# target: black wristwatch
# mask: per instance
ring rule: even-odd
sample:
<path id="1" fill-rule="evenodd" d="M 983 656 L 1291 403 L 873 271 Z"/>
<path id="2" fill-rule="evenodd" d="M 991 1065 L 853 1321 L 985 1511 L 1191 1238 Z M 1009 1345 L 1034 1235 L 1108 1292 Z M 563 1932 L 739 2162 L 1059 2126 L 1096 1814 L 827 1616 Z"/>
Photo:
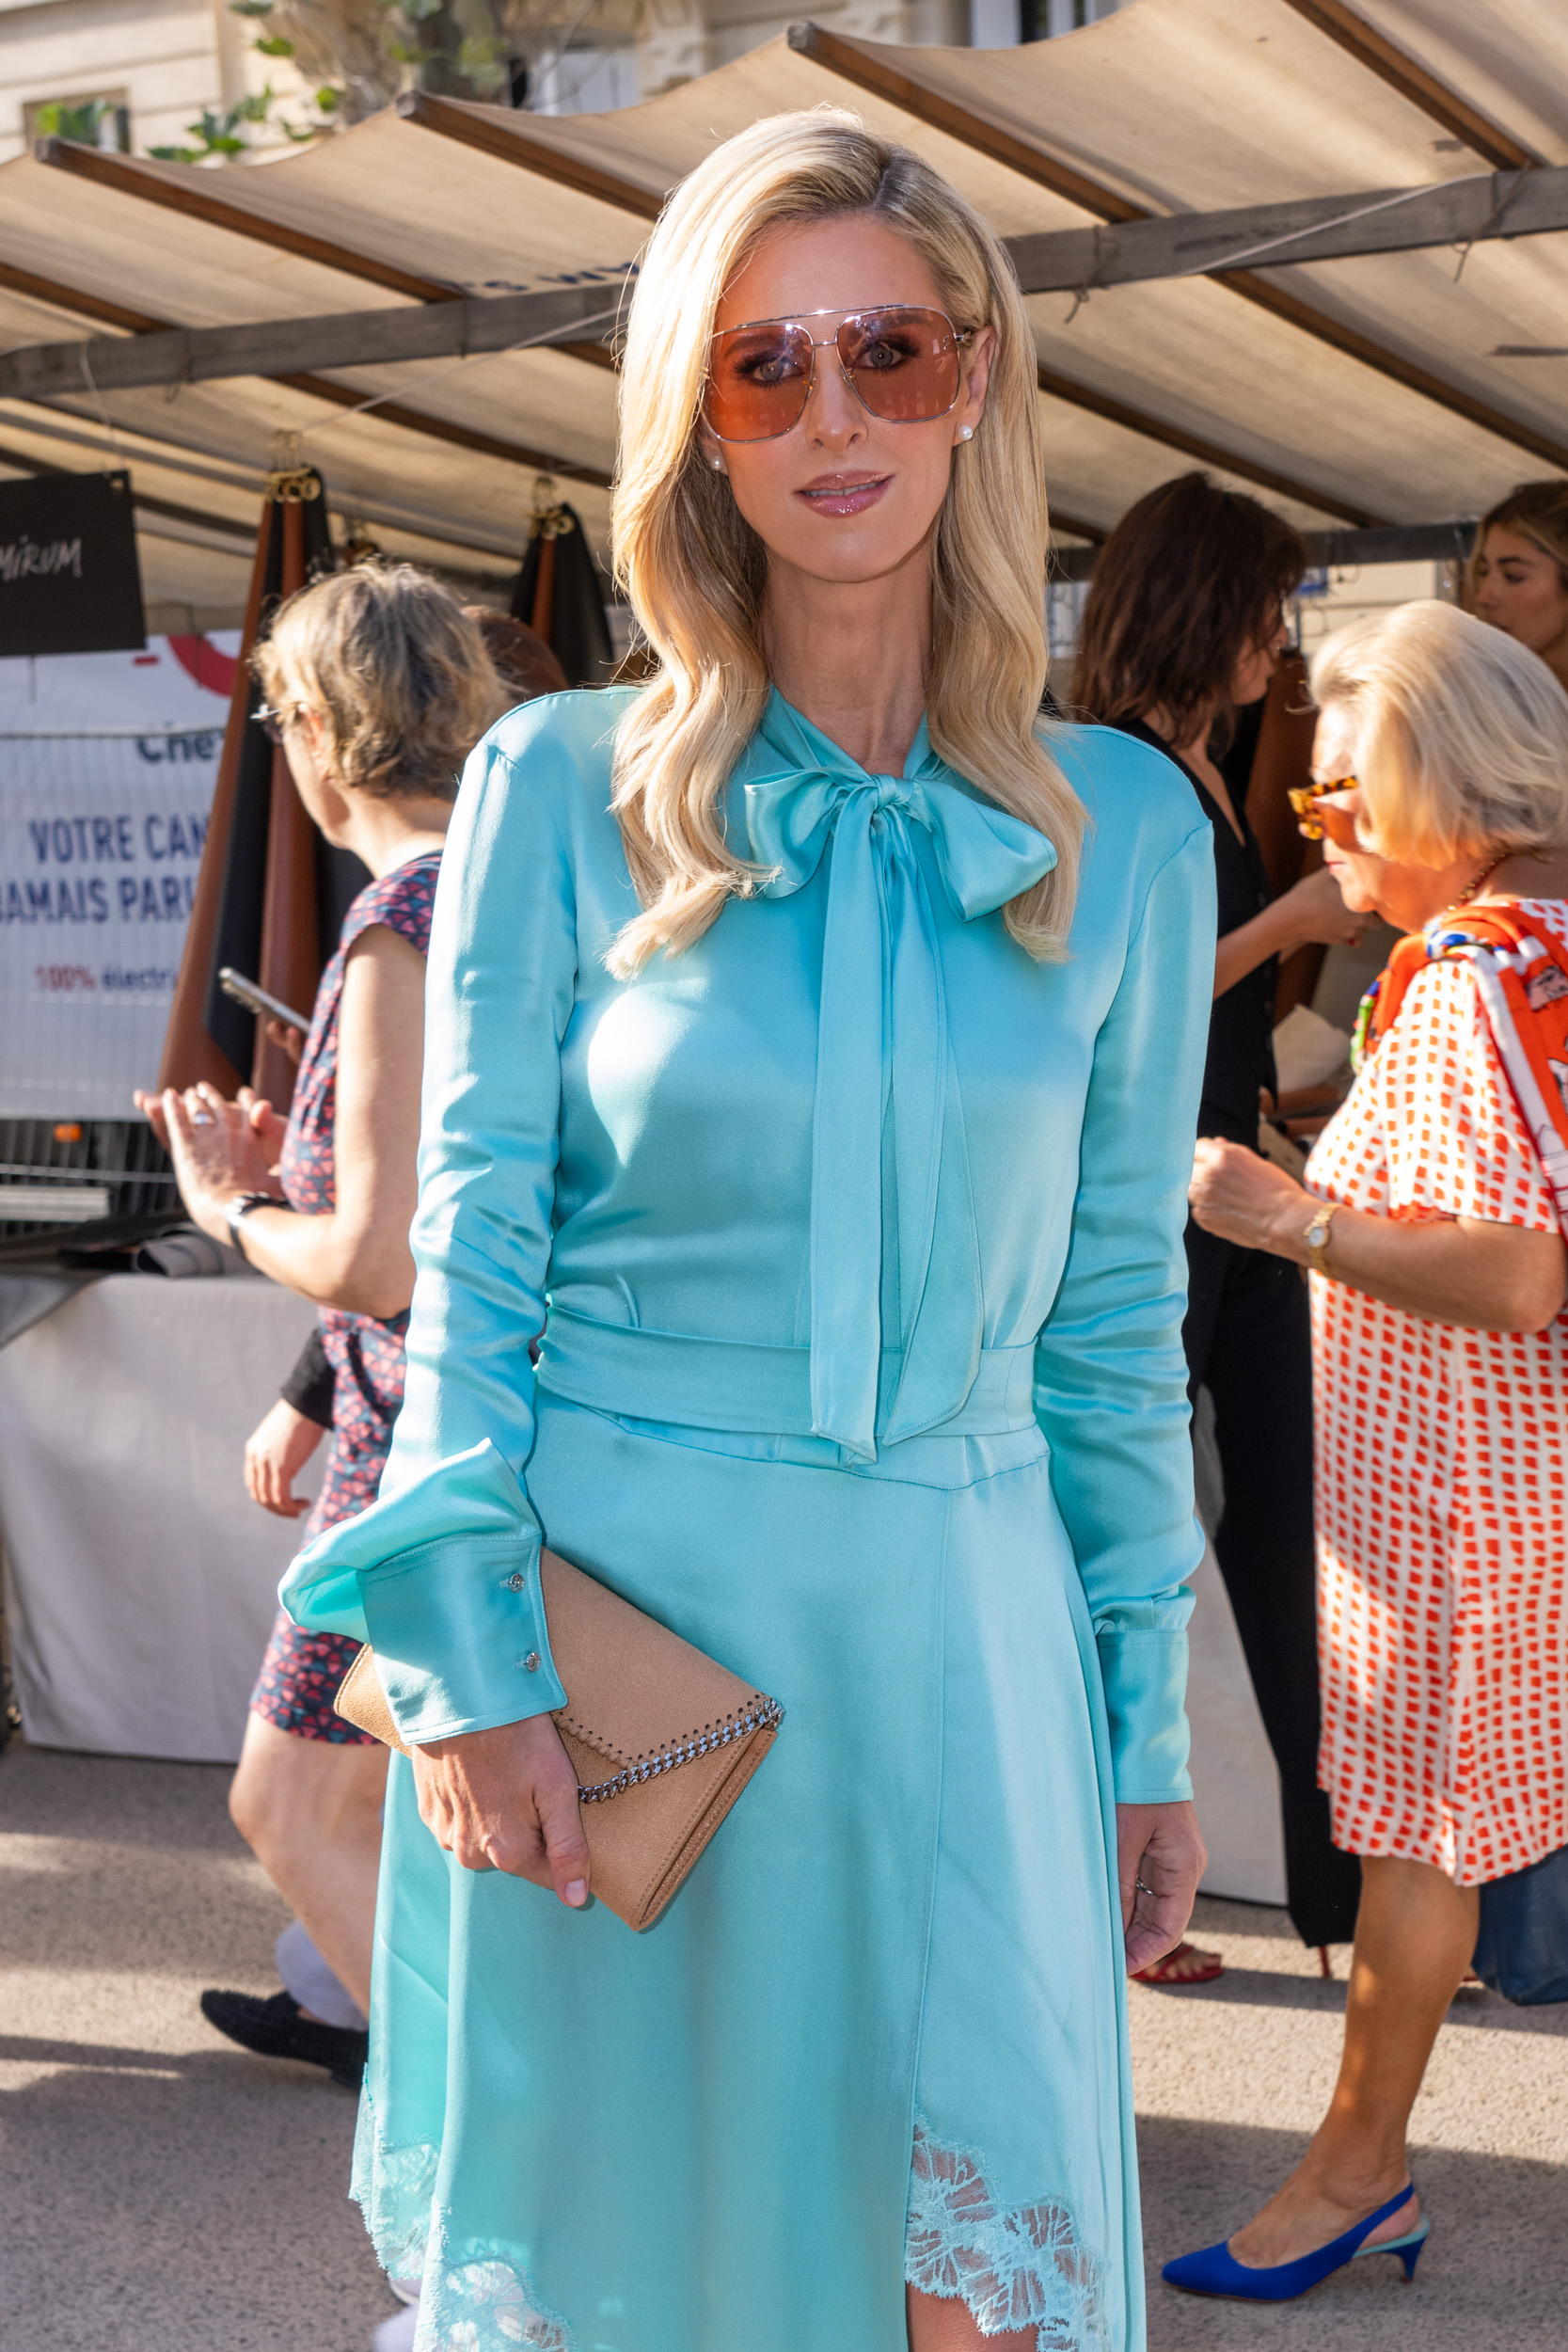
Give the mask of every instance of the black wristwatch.
<path id="1" fill-rule="evenodd" d="M 252 1211 L 261 1207 L 287 1208 L 288 1203 L 281 1196 L 266 1192 L 253 1191 L 234 1197 L 226 1207 L 226 1219 L 234 1247 L 245 1255 L 242 1232 L 243 1220 Z"/>

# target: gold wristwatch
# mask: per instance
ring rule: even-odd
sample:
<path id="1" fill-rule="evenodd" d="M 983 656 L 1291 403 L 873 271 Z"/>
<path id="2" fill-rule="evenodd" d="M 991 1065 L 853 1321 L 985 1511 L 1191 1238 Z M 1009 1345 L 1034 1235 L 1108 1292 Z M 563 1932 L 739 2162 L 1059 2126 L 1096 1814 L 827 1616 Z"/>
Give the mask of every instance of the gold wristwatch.
<path id="1" fill-rule="evenodd" d="M 1341 1203 L 1319 1203 L 1303 1235 L 1308 1253 L 1311 1270 L 1326 1277 L 1329 1271 L 1326 1260 L 1331 1223 Z"/>

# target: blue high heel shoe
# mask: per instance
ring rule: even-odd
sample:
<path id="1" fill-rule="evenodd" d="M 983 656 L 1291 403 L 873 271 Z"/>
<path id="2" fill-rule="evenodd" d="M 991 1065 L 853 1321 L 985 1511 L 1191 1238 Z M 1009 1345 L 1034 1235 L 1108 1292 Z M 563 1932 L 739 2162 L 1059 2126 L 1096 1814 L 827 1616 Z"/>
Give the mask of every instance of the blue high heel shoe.
<path id="1" fill-rule="evenodd" d="M 1413 2280 L 1418 2256 L 1431 2229 L 1424 2216 L 1409 2233 L 1370 2247 L 1363 2241 L 1408 2202 L 1415 2192 L 1413 2182 L 1353 2228 L 1326 2245 L 1294 2261 L 1268 2267 L 1250 2267 L 1236 2262 L 1225 2241 L 1165 2264 L 1161 2276 L 1166 2283 L 1187 2293 L 1242 2300 L 1278 2301 L 1300 2296 L 1352 2261 L 1375 2254 L 1399 2254 L 1406 2284 Z"/>

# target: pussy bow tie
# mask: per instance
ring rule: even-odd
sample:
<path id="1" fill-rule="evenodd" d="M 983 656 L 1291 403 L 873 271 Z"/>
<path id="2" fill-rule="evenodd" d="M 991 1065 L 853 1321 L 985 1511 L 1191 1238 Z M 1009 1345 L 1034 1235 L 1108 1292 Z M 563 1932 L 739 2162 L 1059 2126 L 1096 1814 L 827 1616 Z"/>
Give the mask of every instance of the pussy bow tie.
<path id="1" fill-rule="evenodd" d="M 924 721 L 901 778 L 869 775 L 775 694 L 742 771 L 751 858 L 772 872 L 763 895 L 784 898 L 810 882 L 832 847 L 822 967 L 814 1120 L 811 1222 L 811 1386 L 814 1431 L 858 1459 L 875 1459 L 878 1433 L 892 1442 L 935 1427 L 961 1408 L 974 1381 L 982 1345 L 983 1306 L 977 1237 L 935 921 L 910 827 L 927 830 L 947 900 L 964 921 L 996 911 L 1055 866 L 1055 849 L 1037 830 L 961 790 L 930 749 Z M 882 1331 L 883 1131 L 891 1100 L 900 1329 Z M 880 1401 L 884 1349 L 893 1352 Z"/>

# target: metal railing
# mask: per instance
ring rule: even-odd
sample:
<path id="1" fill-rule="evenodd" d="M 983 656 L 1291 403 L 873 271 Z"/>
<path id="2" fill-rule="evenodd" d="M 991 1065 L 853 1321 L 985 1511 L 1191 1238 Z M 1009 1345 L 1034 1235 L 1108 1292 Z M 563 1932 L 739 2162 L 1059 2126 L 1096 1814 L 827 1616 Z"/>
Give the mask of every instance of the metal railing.
<path id="1" fill-rule="evenodd" d="M 145 1122 L 132 1120 L 0 1119 L 0 1238 L 43 1232 L 103 1215 L 132 1215 L 174 1208 L 179 1198 L 167 1155 Z M 16 1198 L 8 1215 L 8 1192 Z"/>

